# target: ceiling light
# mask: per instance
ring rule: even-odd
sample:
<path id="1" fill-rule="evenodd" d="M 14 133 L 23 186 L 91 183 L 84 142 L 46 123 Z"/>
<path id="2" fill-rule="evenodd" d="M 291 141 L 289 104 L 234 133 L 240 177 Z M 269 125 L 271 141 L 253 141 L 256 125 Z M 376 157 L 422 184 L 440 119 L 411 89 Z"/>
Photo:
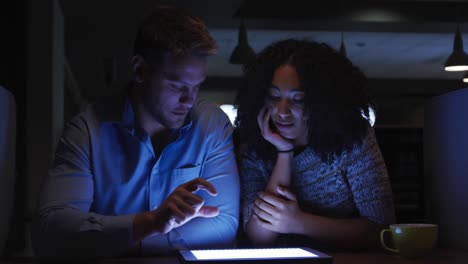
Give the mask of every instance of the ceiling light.
<path id="1" fill-rule="evenodd" d="M 254 60 L 255 58 L 255 53 L 251 47 L 249 46 L 247 36 L 247 32 L 243 21 L 242 19 L 239 27 L 238 40 L 238 44 L 233 51 L 230 58 L 229 62 L 232 64 L 247 64 Z"/>
<path id="2" fill-rule="evenodd" d="M 464 52 L 463 45 L 463 40 L 461 36 L 460 30 L 458 24 L 454 39 L 453 50 L 452 54 L 449 56 L 445 64 L 445 71 L 464 71 L 468 70 L 468 55 Z"/>
<path id="3" fill-rule="evenodd" d="M 463 78 L 463 82 L 466 83 L 468 83 L 468 72 L 466 72 Z"/>

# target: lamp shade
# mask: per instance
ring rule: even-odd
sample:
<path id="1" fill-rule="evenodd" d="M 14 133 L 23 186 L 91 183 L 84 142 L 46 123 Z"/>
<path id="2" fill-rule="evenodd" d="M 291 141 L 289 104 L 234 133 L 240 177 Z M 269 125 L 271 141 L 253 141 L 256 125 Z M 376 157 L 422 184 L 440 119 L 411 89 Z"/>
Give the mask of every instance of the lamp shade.
<path id="1" fill-rule="evenodd" d="M 342 56 L 347 57 L 347 53 L 344 41 L 343 34 L 342 32 L 341 35 L 341 42 L 339 52 Z"/>
<path id="2" fill-rule="evenodd" d="M 468 70 L 468 55 L 464 52 L 463 45 L 463 40 L 460 33 L 459 26 L 457 26 L 457 28 L 454 39 L 453 50 L 452 54 L 449 56 L 445 64 L 445 68 L 443 68 L 447 71 L 464 71 Z"/>
<path id="3" fill-rule="evenodd" d="M 242 19 L 239 27 L 238 40 L 238 44 L 233 51 L 230 57 L 229 63 L 233 64 L 245 64 L 249 63 L 255 59 L 255 53 L 251 47 L 249 46 L 247 36 L 247 32 L 243 21 Z"/>

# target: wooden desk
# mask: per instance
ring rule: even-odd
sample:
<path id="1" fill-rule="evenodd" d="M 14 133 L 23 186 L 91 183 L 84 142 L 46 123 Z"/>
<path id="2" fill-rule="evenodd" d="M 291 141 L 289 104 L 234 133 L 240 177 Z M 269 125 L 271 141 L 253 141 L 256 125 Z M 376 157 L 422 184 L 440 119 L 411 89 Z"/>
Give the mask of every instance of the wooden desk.
<path id="1" fill-rule="evenodd" d="M 426 258 L 414 259 L 406 259 L 394 254 L 383 252 L 385 251 L 367 252 L 352 252 L 328 253 L 333 256 L 333 264 L 468 264 L 468 251 L 461 250 L 437 249 L 435 252 Z M 125 264 L 129 263 L 140 264 L 178 264 L 180 263 L 176 257 L 163 257 L 159 258 L 140 258 L 118 259 L 111 259 L 98 262 L 98 264 Z"/>
<path id="2" fill-rule="evenodd" d="M 340 252 L 330 253 L 333 257 L 333 264 L 468 264 L 468 250 L 438 249 L 435 252 L 426 258 L 414 259 L 406 259 L 399 256 L 382 251 L 374 252 Z M 163 257 L 120 258 L 104 259 L 103 260 L 88 262 L 91 264 L 161 264 L 181 264 L 177 257 L 173 256 Z M 34 259 L 23 259 L 1 260 L 0 264 L 34 264 L 41 263 Z M 79 263 L 83 264 L 84 262 Z"/>
<path id="3" fill-rule="evenodd" d="M 407 259 L 399 256 L 395 254 L 388 253 L 380 251 L 378 252 L 368 252 L 352 253 L 348 252 L 344 253 L 336 253 L 332 254 L 334 260 L 333 264 L 355 264 L 364 263 L 387 264 L 435 264 L 468 264 L 468 251 L 464 250 L 438 249 L 432 254 L 426 258 L 412 259 Z"/>

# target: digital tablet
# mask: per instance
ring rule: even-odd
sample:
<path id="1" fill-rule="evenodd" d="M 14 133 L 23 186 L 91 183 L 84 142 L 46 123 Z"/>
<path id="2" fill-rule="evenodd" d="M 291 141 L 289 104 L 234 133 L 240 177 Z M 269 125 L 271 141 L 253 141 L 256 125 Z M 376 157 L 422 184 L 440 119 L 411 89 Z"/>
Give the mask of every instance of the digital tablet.
<path id="1" fill-rule="evenodd" d="M 244 249 L 219 249 L 197 250 L 179 250 L 179 257 L 183 263 L 192 264 L 209 264 L 225 262 L 234 263 L 240 263 L 245 264 L 250 263 L 261 264 L 265 263 L 274 264 L 293 263 L 291 264 L 302 263 L 324 263 L 322 264 L 332 263 L 332 257 L 321 252 L 309 248 L 303 247 L 300 248 L 294 247 L 292 248 L 276 248 Z"/>

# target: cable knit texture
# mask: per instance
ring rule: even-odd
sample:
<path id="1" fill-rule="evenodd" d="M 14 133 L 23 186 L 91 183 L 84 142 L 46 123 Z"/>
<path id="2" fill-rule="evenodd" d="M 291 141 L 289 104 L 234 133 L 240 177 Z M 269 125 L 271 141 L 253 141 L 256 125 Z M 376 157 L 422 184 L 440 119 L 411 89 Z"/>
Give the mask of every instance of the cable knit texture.
<path id="1" fill-rule="evenodd" d="M 293 158 L 292 178 L 290 187 L 297 197 L 301 209 L 309 213 L 336 218 L 342 218 L 365 217 L 377 223 L 384 224 L 389 224 L 395 221 L 392 193 L 387 171 L 383 158 L 377 143 L 373 129 L 370 129 L 360 146 L 356 146 L 349 152 L 345 152 L 335 157 L 330 164 L 321 161 L 320 156 L 311 149 L 307 148 Z M 253 204 L 258 192 L 265 190 L 274 165 L 274 161 L 264 162 L 254 153 L 243 152 L 241 159 L 240 166 L 243 188 L 243 213 L 244 227 L 251 214 Z"/>

